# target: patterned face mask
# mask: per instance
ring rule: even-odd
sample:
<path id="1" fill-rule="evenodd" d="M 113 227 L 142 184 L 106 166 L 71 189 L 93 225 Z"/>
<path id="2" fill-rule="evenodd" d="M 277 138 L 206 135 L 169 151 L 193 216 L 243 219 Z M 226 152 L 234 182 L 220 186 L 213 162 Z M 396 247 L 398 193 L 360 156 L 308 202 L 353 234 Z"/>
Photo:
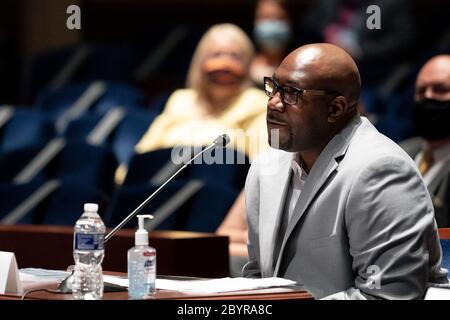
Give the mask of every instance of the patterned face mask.
<path id="1" fill-rule="evenodd" d="M 208 80 L 217 84 L 224 85 L 238 84 L 242 82 L 245 77 L 247 72 L 242 61 L 239 59 L 226 54 L 216 55 L 218 56 L 208 57 L 202 65 L 202 71 L 206 76 Z"/>

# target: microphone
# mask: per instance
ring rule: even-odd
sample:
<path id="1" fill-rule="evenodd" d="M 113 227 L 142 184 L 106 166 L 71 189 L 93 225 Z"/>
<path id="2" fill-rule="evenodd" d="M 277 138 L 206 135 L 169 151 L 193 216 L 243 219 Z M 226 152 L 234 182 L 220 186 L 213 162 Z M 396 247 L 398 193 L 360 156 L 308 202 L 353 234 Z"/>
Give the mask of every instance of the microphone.
<path id="1" fill-rule="evenodd" d="M 227 134 L 223 134 L 219 136 L 212 142 L 218 147 L 225 147 L 230 141 L 230 139 L 228 135 Z"/>
<path id="2" fill-rule="evenodd" d="M 155 196 L 159 194 L 162 189 L 170 182 L 189 165 L 198 157 L 207 151 L 213 148 L 224 148 L 230 141 L 230 137 L 226 134 L 222 134 L 217 137 L 212 143 L 193 157 L 177 171 L 146 199 L 135 209 L 121 222 L 111 231 L 107 235 L 104 240 L 104 244 L 121 229 L 128 222 L 144 208 Z M 73 274 L 73 270 L 71 274 L 63 280 L 58 287 L 57 291 L 63 293 L 68 293 L 72 292 Z M 105 286 L 105 292 L 107 288 L 111 291 L 116 291 L 119 289 L 115 286 L 109 288 Z"/>

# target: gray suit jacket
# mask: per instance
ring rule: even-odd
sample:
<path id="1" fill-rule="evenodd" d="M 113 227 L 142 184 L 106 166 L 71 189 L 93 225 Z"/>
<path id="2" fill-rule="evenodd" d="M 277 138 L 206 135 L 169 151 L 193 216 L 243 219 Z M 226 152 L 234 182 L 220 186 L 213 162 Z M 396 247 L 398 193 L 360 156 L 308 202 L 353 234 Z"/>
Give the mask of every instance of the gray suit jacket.
<path id="1" fill-rule="evenodd" d="M 246 201 L 249 230 L 249 261 L 243 268 L 244 276 L 251 277 L 260 276 L 265 277 L 278 276 L 291 279 L 304 286 L 318 299 L 335 294 L 337 298 L 350 299 L 383 298 L 390 299 L 422 299 L 428 282 L 448 283 L 446 270 L 440 269 L 441 251 L 432 205 L 428 192 L 412 159 L 393 142 L 378 132 L 367 119 L 356 116 L 349 125 L 331 140 L 322 152 L 309 173 L 283 238 L 279 257 L 274 257 L 274 247 L 277 237 L 276 231 L 283 208 L 288 184 L 290 180 L 292 153 L 271 149 L 252 163 L 246 182 Z"/>
<path id="2" fill-rule="evenodd" d="M 446 228 L 450 227 L 450 159 L 442 168 L 428 187 L 429 192 L 431 196 L 435 213 L 435 218 L 439 228 Z M 418 136 L 404 141 L 399 144 L 410 156 L 414 159 L 419 152 L 421 151 L 424 140 Z"/>

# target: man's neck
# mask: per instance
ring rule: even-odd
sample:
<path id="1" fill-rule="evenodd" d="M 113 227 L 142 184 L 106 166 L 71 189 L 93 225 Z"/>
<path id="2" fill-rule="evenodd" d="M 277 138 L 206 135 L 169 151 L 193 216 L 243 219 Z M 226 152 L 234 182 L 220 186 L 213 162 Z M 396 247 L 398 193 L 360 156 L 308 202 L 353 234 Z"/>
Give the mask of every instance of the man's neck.
<path id="1" fill-rule="evenodd" d="M 312 153 L 304 152 L 300 153 L 300 151 L 297 155 L 297 161 L 305 172 L 309 174 L 311 168 L 318 157 L 319 156 Z"/>
<path id="2" fill-rule="evenodd" d="M 301 164 L 302 169 L 306 171 L 309 174 L 310 171 L 323 150 L 331 139 L 330 137 L 323 145 L 316 149 L 307 150 L 298 152 L 297 155 L 297 160 L 299 164 Z"/>
<path id="3" fill-rule="evenodd" d="M 327 138 L 323 139 L 323 142 L 316 148 L 308 150 L 300 151 L 297 154 L 297 159 L 301 165 L 304 170 L 309 173 L 313 166 L 315 162 L 320 155 L 323 150 L 333 138 L 335 136 L 341 132 L 357 114 L 357 112 L 353 112 L 355 113 L 350 114 L 347 120 L 334 128 L 329 134 Z"/>

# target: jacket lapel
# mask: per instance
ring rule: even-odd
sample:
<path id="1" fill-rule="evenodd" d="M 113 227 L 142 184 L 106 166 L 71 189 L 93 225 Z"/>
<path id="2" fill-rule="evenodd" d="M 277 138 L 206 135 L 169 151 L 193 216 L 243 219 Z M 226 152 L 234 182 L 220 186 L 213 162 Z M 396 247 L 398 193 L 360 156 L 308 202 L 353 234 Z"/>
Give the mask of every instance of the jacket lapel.
<path id="1" fill-rule="evenodd" d="M 362 122 L 361 118 L 358 116 L 353 119 L 349 125 L 345 128 L 329 142 L 318 158 L 310 171 L 295 207 L 287 228 L 286 233 L 281 248 L 279 257 L 276 266 L 274 275 L 277 276 L 279 271 L 280 265 L 282 259 L 286 244 L 292 232 L 311 203 L 320 189 L 332 174 L 338 168 L 338 163 L 336 159 L 340 159 L 344 156 L 353 135 L 356 130 Z"/>
<path id="2" fill-rule="evenodd" d="M 278 168 L 274 174 L 264 176 L 264 179 L 267 179 L 266 184 L 272 187 L 267 189 L 261 187 L 260 204 L 260 214 L 259 225 L 260 235 L 259 239 L 260 243 L 260 249 L 261 269 L 263 277 L 271 277 L 273 274 L 273 255 L 279 222 L 280 217 L 282 213 L 286 192 L 287 192 L 290 179 L 291 170 L 290 163 L 291 165 L 292 154 L 287 154 L 278 164 Z"/>

